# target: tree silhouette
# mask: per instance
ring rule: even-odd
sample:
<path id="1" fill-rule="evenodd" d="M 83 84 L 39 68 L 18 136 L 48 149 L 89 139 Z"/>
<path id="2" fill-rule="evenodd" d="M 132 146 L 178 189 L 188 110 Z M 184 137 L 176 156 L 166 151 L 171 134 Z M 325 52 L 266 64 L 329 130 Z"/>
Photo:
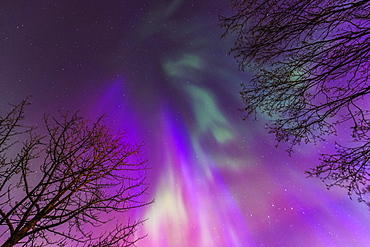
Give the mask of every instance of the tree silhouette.
<path id="1" fill-rule="evenodd" d="M 232 0 L 232 8 L 236 13 L 230 17 L 219 17 L 221 27 L 226 29 L 225 34 L 236 34 L 235 44 L 230 52 L 238 60 L 240 70 L 247 68 L 253 73 L 249 83 L 242 84 L 241 98 L 245 105 L 243 110 L 247 117 L 260 112 L 269 116 L 270 120 L 267 126 L 270 132 L 274 134 L 277 141 L 289 143 L 288 153 L 292 152 L 294 146 L 302 143 L 315 143 L 324 139 L 326 135 L 347 134 L 352 144 L 335 143 L 337 151 L 333 154 L 323 154 L 320 165 L 308 171 L 308 175 L 321 178 L 329 187 L 335 185 L 347 188 L 349 195 L 356 193 L 360 201 L 365 201 L 364 196 L 369 193 L 369 165 L 370 149 L 368 107 L 370 55 L 370 1 L 326 0 Z"/>
<path id="2" fill-rule="evenodd" d="M 59 118 L 44 117 L 46 129 L 46 135 L 42 136 L 36 133 L 36 128 L 23 125 L 24 107 L 29 103 L 25 100 L 18 105 L 13 106 L 11 111 L 0 120 L 0 239 L 4 241 L 1 247 L 7 247 L 19 244 L 23 246 L 48 246 L 52 245 L 63 246 L 70 244 L 74 246 L 131 246 L 142 237 L 134 236 L 136 229 L 143 221 L 136 221 L 125 224 L 118 222 L 112 227 L 114 217 L 131 209 L 147 205 L 152 202 L 139 201 L 140 197 L 146 192 L 147 186 L 144 181 L 147 161 L 141 159 L 139 153 L 140 146 L 131 146 L 123 141 L 124 133 L 116 133 L 112 134 L 108 127 L 102 124 L 102 118 L 92 123 L 76 115 L 60 114 Z M 103 225 L 105 231 L 100 230 Z"/>

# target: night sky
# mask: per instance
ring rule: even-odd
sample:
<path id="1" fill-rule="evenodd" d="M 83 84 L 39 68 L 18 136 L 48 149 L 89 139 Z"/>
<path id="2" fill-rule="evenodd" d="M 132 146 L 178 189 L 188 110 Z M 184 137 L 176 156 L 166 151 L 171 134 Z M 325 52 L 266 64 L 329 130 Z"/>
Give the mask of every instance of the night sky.
<path id="1" fill-rule="evenodd" d="M 121 215 L 122 220 L 148 218 L 138 234 L 149 234 L 138 246 L 167 246 L 172 247 L 195 246 L 203 247 L 214 246 L 333 246 L 337 247 L 370 246 L 370 212 L 366 206 L 348 198 L 345 190 L 336 189 L 328 190 L 319 180 L 306 178 L 304 171 L 318 163 L 318 154 L 331 149 L 326 143 L 296 147 L 293 156 L 289 157 L 283 144 L 276 149 L 274 140 L 264 128 L 266 120 L 263 116 L 258 116 L 259 121 L 243 120 L 243 114 L 236 109 L 243 107 L 239 98 L 240 83 L 248 80 L 249 74 L 238 72 L 235 60 L 227 54 L 232 45 L 232 37 L 221 39 L 223 31 L 218 25 L 218 14 L 230 14 L 229 0 L 220 1 L 208 0 L 199 1 L 187 0 L 65 1 L 48 0 L 36 1 L 5 0 L 0 3 L 0 77 L 1 84 L 0 112 L 4 114 L 9 108 L 8 103 L 16 104 L 31 94 L 31 105 L 27 108 L 26 121 L 40 125 L 44 113 L 57 115 L 57 110 L 74 112 L 80 109 L 80 114 L 92 120 L 106 112 L 106 123 L 114 130 L 127 129 L 129 142 L 144 144 L 143 153 L 149 160 L 148 181 L 150 185 L 150 198 L 155 198 L 155 203 L 147 207 L 131 211 L 129 215 Z"/>

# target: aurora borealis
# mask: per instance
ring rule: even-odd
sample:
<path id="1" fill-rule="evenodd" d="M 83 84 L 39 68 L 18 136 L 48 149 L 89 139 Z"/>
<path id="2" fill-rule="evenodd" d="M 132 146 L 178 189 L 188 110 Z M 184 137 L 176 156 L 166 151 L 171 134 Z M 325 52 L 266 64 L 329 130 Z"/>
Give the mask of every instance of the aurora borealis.
<path id="1" fill-rule="evenodd" d="M 39 123 L 44 113 L 53 113 L 58 110 L 79 111 L 91 120 L 105 113 L 109 124 L 114 129 L 127 129 L 130 142 L 144 143 L 143 154 L 148 158 L 151 169 L 147 174 L 150 187 L 148 198 L 155 198 L 155 203 L 147 207 L 131 211 L 129 215 L 121 216 L 147 220 L 138 233 L 149 235 L 138 243 L 139 247 L 154 246 L 183 247 L 188 246 L 206 247 L 211 246 L 336 246 L 368 246 L 370 241 L 370 212 L 365 205 L 349 200 L 346 191 L 338 189 L 327 190 L 320 181 L 306 178 L 304 171 L 317 163 L 318 154 L 330 149 L 325 143 L 296 147 L 295 152 L 290 158 L 282 145 L 275 149 L 275 141 L 264 128 L 266 119 L 258 115 L 258 121 L 242 121 L 243 115 L 237 109 L 243 106 L 239 98 L 240 83 L 247 80 L 249 74 L 239 72 L 232 56 L 227 56 L 233 37 L 220 39 L 223 31 L 217 24 L 217 15 L 229 13 L 229 1 L 158 0 L 150 1 L 49 1 L 27 2 L 17 0 L 0 2 L 0 43 L 1 113 L 6 111 L 8 102 L 15 104 L 32 94 L 26 117 L 30 123 Z"/>

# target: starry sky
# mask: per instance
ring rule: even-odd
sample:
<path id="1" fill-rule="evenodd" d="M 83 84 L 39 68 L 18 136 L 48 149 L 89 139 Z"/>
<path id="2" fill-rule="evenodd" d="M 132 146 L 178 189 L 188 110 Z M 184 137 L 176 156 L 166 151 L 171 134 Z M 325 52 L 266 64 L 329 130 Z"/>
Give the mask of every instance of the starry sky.
<path id="1" fill-rule="evenodd" d="M 256 121 L 242 121 L 243 115 L 237 109 L 242 107 L 239 97 L 240 83 L 248 80 L 249 74 L 238 72 L 235 60 L 227 54 L 232 45 L 233 37 L 221 38 L 223 31 L 218 25 L 218 14 L 230 15 L 229 1 L 196 0 L 127 0 L 35 1 L 5 0 L 0 2 L 0 113 L 6 112 L 9 103 L 16 104 L 31 94 L 31 106 L 27 107 L 26 121 L 39 125 L 44 113 L 54 114 L 58 111 L 80 111 L 81 115 L 93 119 L 105 113 L 110 127 L 116 130 L 128 129 L 128 140 L 134 143 L 145 143 L 143 153 L 149 160 L 148 181 L 150 185 L 150 198 L 155 198 L 155 203 L 147 207 L 131 211 L 129 217 L 139 219 L 148 218 L 137 234 L 149 234 L 138 246 L 198 247 L 219 246 L 311 246 L 367 246 L 370 241 L 370 212 L 365 205 L 349 200 L 346 191 L 338 189 L 327 190 L 320 181 L 306 178 L 304 171 L 318 163 L 318 154 L 333 149 L 324 142 L 314 146 L 298 146 L 292 157 L 288 156 L 283 145 L 275 149 L 275 141 L 264 128 L 266 120 L 262 115 Z M 122 221 L 127 220 L 128 215 L 122 215 Z"/>

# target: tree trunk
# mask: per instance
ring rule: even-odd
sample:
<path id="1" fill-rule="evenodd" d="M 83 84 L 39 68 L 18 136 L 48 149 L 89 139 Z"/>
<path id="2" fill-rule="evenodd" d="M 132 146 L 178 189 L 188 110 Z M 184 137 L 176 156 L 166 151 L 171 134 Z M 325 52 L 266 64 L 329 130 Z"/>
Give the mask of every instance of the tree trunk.
<path id="1" fill-rule="evenodd" d="M 3 247 L 11 247 L 16 245 L 21 238 L 22 240 L 22 237 L 18 235 L 14 235 L 16 236 L 11 236 L 5 243 L 0 246 Z"/>

